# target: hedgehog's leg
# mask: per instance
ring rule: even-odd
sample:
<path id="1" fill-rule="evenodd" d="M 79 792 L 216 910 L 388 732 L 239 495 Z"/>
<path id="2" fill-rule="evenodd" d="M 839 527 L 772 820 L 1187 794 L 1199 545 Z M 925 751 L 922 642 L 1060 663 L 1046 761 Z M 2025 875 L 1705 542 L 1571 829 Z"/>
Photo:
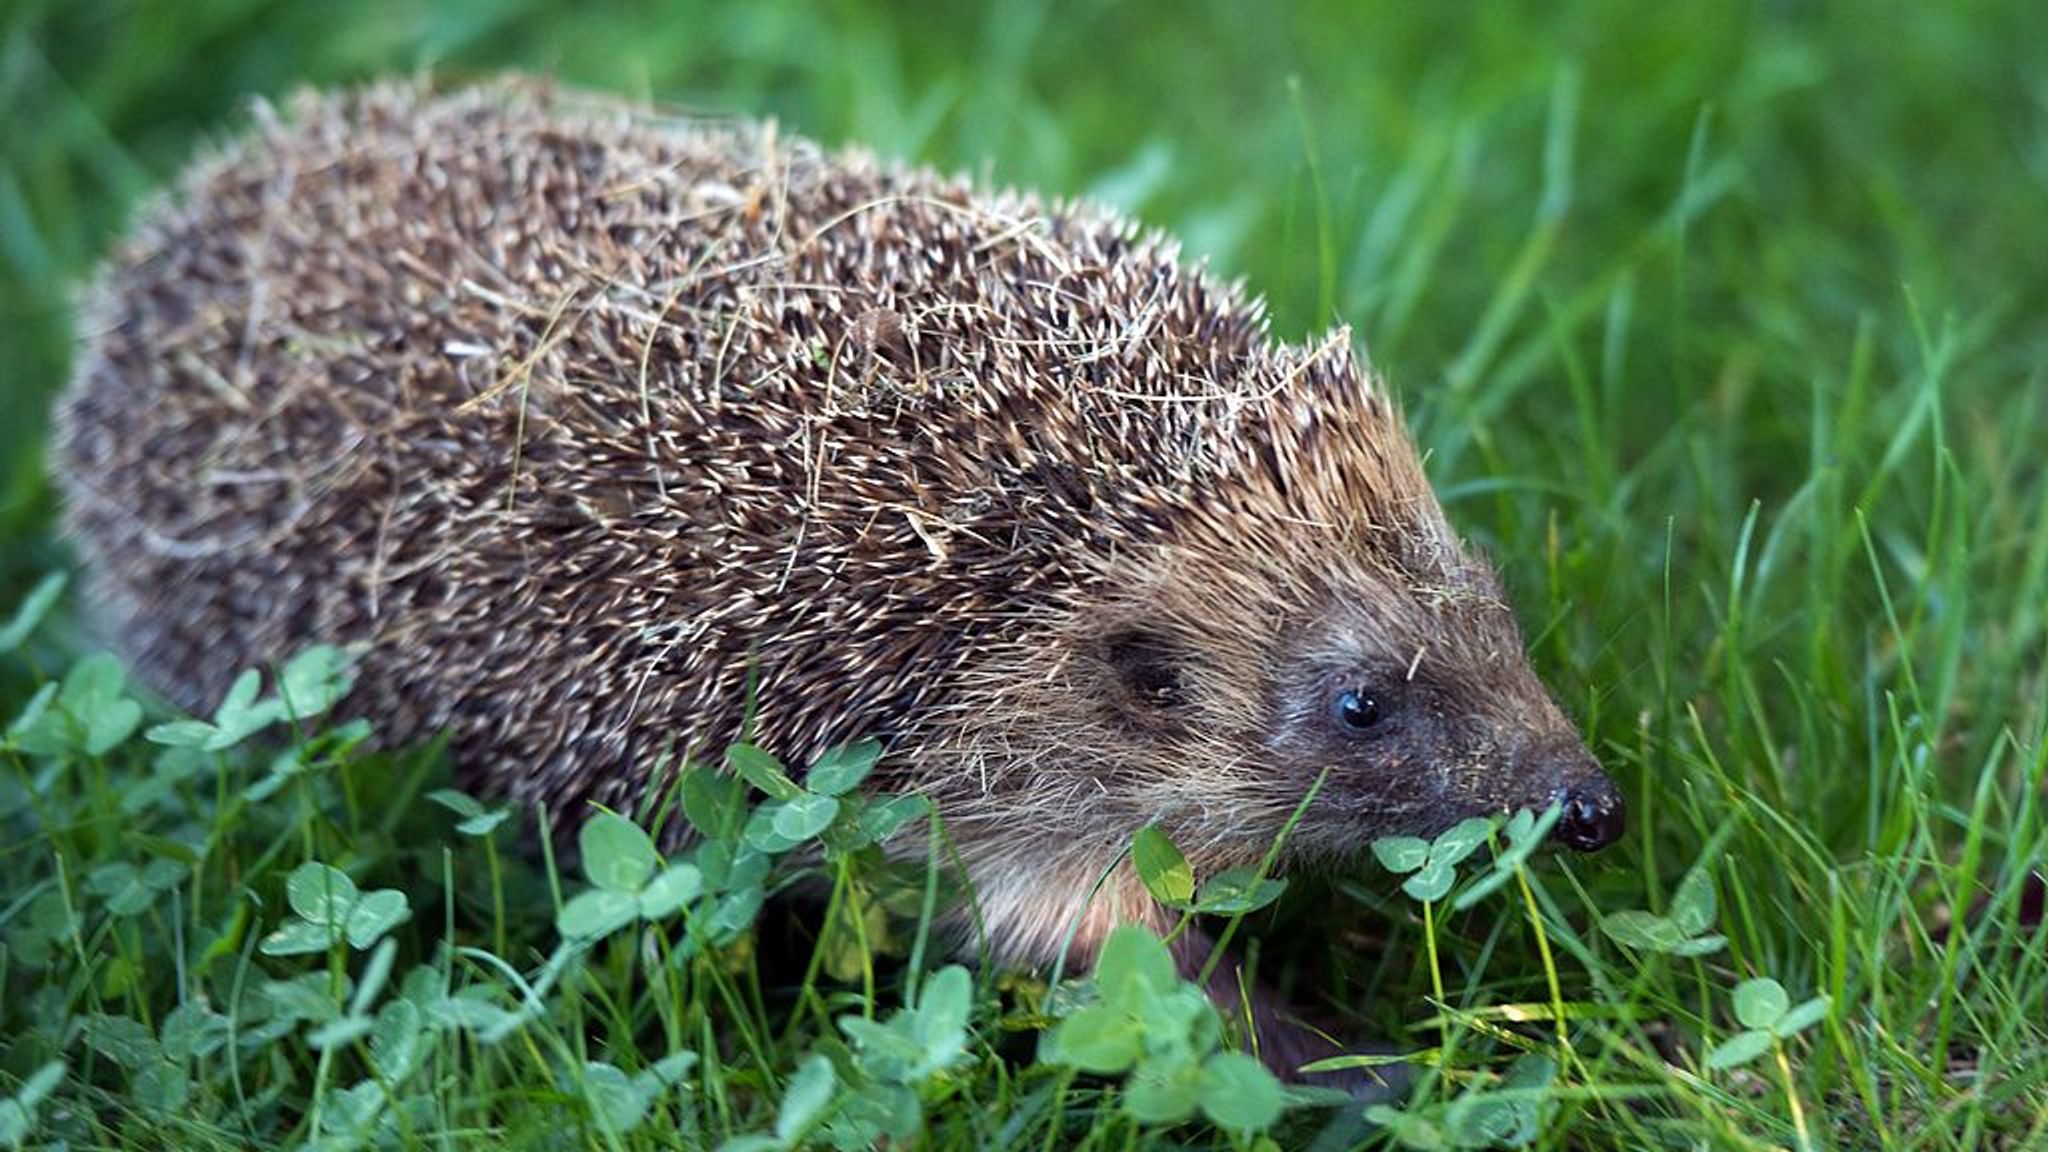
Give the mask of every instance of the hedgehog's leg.
<path id="1" fill-rule="evenodd" d="M 1280 996 L 1256 979 L 1247 980 L 1241 969 L 1227 956 L 1210 971 L 1203 990 L 1227 1019 L 1235 1020 L 1251 1040 L 1262 1063 L 1283 1081 L 1340 1088 L 1362 1102 L 1380 1102 L 1406 1094 L 1413 1075 L 1404 1063 L 1304 1074 L 1299 1069 L 1310 1063 L 1359 1051 L 1379 1052 L 1378 1045 L 1346 1045 L 1297 1015 Z M 1188 980 L 1201 980 L 1215 948 L 1207 934 L 1195 929 L 1182 936 L 1173 949 L 1182 974 Z"/>

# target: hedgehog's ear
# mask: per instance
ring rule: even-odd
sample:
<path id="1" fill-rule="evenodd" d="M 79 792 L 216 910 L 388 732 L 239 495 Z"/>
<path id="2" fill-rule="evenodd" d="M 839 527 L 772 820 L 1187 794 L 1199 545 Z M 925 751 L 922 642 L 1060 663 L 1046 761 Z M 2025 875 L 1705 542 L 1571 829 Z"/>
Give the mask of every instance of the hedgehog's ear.
<path id="1" fill-rule="evenodd" d="M 1167 719 L 1187 702 L 1183 665 L 1184 655 L 1176 644 L 1159 633 L 1140 624 L 1123 623 L 1102 635 L 1097 652 L 1112 681 L 1107 698 L 1115 709 L 1141 722 L 1156 723 Z"/>

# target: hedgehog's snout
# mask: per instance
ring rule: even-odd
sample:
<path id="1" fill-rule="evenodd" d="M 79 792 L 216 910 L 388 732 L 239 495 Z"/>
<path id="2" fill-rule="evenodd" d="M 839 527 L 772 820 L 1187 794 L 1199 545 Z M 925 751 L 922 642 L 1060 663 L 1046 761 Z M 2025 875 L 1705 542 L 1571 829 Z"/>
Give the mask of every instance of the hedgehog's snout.
<path id="1" fill-rule="evenodd" d="M 1561 795 L 1563 811 L 1554 834 L 1558 840 L 1572 849 L 1589 852 L 1604 848 L 1619 839 L 1625 830 L 1627 805 L 1617 786 L 1603 773 L 1597 772 L 1572 786 Z"/>
<path id="2" fill-rule="evenodd" d="M 1525 757 L 1523 769 L 1532 776 L 1560 781 L 1544 800 L 1561 804 L 1563 810 L 1552 836 L 1559 842 L 1579 852 L 1592 852 L 1606 847 L 1621 838 L 1626 826 L 1626 803 L 1619 789 L 1576 740 Z"/>

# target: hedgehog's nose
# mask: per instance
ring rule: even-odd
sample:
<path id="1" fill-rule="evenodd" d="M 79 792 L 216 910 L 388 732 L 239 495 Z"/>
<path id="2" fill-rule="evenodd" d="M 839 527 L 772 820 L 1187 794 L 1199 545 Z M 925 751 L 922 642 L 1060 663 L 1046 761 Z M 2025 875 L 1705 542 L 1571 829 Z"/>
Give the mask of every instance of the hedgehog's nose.
<path id="1" fill-rule="evenodd" d="M 1561 794 L 1562 812 L 1554 833 L 1556 839 L 1574 850 L 1586 852 L 1599 850 L 1618 840 L 1624 832 L 1626 807 L 1622 794 L 1605 774 L 1597 771 L 1572 783 Z"/>

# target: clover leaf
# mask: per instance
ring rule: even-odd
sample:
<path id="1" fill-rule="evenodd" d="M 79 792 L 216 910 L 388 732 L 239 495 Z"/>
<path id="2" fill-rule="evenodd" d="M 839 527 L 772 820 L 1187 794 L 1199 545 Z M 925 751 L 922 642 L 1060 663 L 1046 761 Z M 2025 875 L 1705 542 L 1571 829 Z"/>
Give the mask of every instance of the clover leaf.
<path id="1" fill-rule="evenodd" d="M 404 893 L 392 888 L 362 893 L 346 874 L 320 862 L 308 862 L 295 869 L 286 880 L 287 899 L 297 918 L 282 925 L 263 940 L 259 950 L 265 955 L 286 956 L 325 951 L 345 941 L 352 948 L 365 951 L 411 915 Z"/>
<path id="2" fill-rule="evenodd" d="M 1236 1131 L 1261 1131 L 1276 1121 L 1288 1098 L 1278 1082 L 1258 1060 L 1237 1051 L 1218 1050 L 1223 1033 L 1215 1008 L 1197 986 L 1180 978 L 1166 946 L 1143 927 L 1124 925 L 1113 930 L 1099 954 L 1094 975 L 1095 1001 L 1068 1013 L 1047 1038 L 1047 1056 L 1081 1070 L 1104 1076 L 1125 1075 L 1122 1109 L 1141 1123 L 1175 1124 L 1202 1113 L 1220 1126 Z"/>
<path id="3" fill-rule="evenodd" d="M 45 684 L 7 731 L 8 739 L 18 750 L 35 755 L 100 757 L 124 741 L 141 725 L 142 706 L 121 694 L 126 677 L 118 660 L 108 654 L 97 654 L 81 660 L 70 669 L 61 684 Z"/>
<path id="4" fill-rule="evenodd" d="M 661 862 L 659 854 L 647 833 L 630 821 L 612 812 L 599 812 L 584 824 L 578 836 L 584 870 L 591 883 L 602 889 L 631 892 L 645 885 Z"/>
<path id="5" fill-rule="evenodd" d="M 650 836 L 636 824 L 615 813 L 604 811 L 588 819 L 578 835 L 584 870 L 593 887 L 568 900 L 556 918 L 557 932 L 572 940 L 598 939 L 642 920 L 660 920 L 684 911 L 703 891 L 703 874 L 695 864 L 679 863 L 666 867 Z"/>
<path id="6" fill-rule="evenodd" d="M 811 766 L 804 785 L 796 784 L 772 755 L 754 745 L 742 743 L 728 749 L 727 760 L 738 776 L 770 798 L 751 812 L 745 810 L 744 793 L 695 769 L 684 776 L 683 809 L 691 824 L 710 839 L 730 839 L 736 829 L 747 844 L 769 855 L 782 855 L 812 840 L 822 840 L 830 856 L 852 852 L 890 836 L 904 823 L 926 811 L 921 798 L 905 796 L 868 798 L 853 791 L 868 776 L 881 753 L 880 743 L 870 740 L 835 747 L 822 754 Z"/>
<path id="7" fill-rule="evenodd" d="M 1387 837 L 1374 841 L 1371 847 L 1375 858 L 1389 871 L 1408 874 L 1401 889 L 1413 899 L 1430 903 L 1443 898 L 1455 883 L 1457 865 L 1472 853 L 1493 830 L 1493 821 L 1475 816 L 1459 822 L 1429 841 L 1410 836 Z"/>
<path id="8" fill-rule="evenodd" d="M 1745 1064 L 1768 1052 L 1776 1041 L 1805 1030 L 1825 1017 L 1832 1001 L 1826 996 L 1815 997 L 1794 1007 L 1787 992 L 1779 982 L 1769 977 L 1758 977 L 1739 984 L 1731 995 L 1736 1019 L 1746 1027 L 1709 1050 L 1704 1061 L 1706 1068 L 1724 1070 Z"/>
<path id="9" fill-rule="evenodd" d="M 1789 997 L 1782 985 L 1774 979 L 1764 977 L 1745 981 L 1733 990 L 1733 1006 L 1737 1019 L 1748 1028 L 1767 1029 L 1785 1015 L 1790 1007 Z"/>
<path id="10" fill-rule="evenodd" d="M 1719 950 L 1727 944 L 1724 936 L 1704 933 L 1716 917 L 1716 898 L 1708 857 L 1704 857 L 1683 877 L 1675 890 L 1669 913 L 1661 916 L 1641 909 L 1629 909 L 1603 915 L 1600 920 L 1600 930 L 1610 938 L 1630 948 L 1682 957 L 1702 956 Z"/>
<path id="11" fill-rule="evenodd" d="M 1243 1052 L 1225 1051 L 1212 1054 L 1202 1065 L 1200 1078 L 1201 1108 L 1205 1115 L 1220 1127 L 1235 1131 L 1264 1130 L 1277 1120 L 1287 1102 L 1285 1092 L 1271 1073 L 1255 1058 Z"/>
<path id="12" fill-rule="evenodd" d="M 826 796 L 841 796 L 852 791 L 868 776 L 881 755 L 882 745 L 876 740 L 865 740 L 829 749 L 811 765 L 805 783 L 807 791 Z"/>
<path id="13" fill-rule="evenodd" d="M 838 1024 L 864 1056 L 863 1066 L 872 1074 L 893 1083 L 915 1086 L 965 1059 L 972 1002 L 972 981 L 966 969 L 955 964 L 940 970 L 922 983 L 916 1004 L 899 1010 L 883 1023 L 855 1015 L 840 1017 Z"/>

